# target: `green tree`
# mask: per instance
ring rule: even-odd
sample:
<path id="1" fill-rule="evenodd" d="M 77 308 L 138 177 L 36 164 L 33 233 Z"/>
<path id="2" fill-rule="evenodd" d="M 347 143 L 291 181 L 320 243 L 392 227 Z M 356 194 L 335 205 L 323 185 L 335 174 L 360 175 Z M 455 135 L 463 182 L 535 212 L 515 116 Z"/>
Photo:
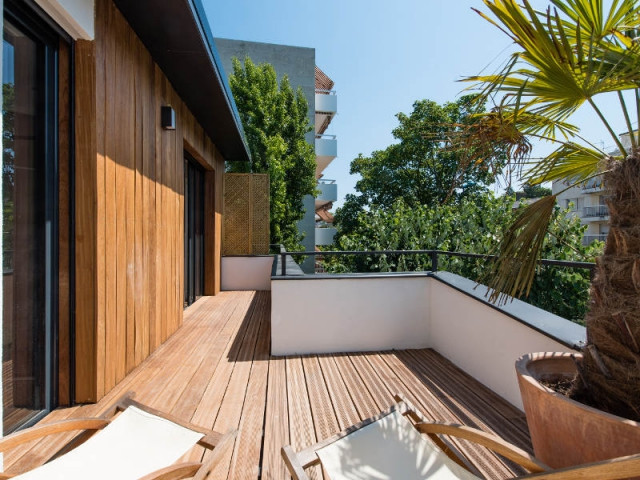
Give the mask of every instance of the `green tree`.
<path id="1" fill-rule="evenodd" d="M 350 234 L 340 236 L 338 248 L 345 250 L 365 251 L 378 250 L 438 250 L 484 254 L 492 254 L 499 242 L 501 234 L 519 212 L 513 210 L 514 196 L 506 196 L 495 198 L 490 192 L 463 199 L 455 204 L 410 206 L 402 199 L 398 199 L 392 208 L 383 209 L 376 207 L 357 216 L 355 227 Z M 536 277 L 530 295 L 523 300 L 569 319 L 580 321 L 586 312 L 588 301 L 589 271 L 585 270 L 554 267 L 541 267 Z M 593 261 L 601 249 L 601 243 L 583 247 L 581 240 L 586 227 L 580 225 L 579 219 L 567 216 L 565 212 L 556 207 L 550 227 L 552 233 L 543 246 L 543 256 L 548 259 L 582 261 Z M 400 255 L 389 254 L 380 256 L 328 257 L 326 269 L 336 272 L 421 271 L 431 269 L 431 256 L 418 254 Z M 487 272 L 487 260 L 440 256 L 438 268 L 476 280 Z"/>
<path id="2" fill-rule="evenodd" d="M 475 115 L 484 111 L 484 103 L 474 101 L 474 96 L 470 95 L 442 105 L 430 100 L 415 101 L 411 114 L 400 113 L 396 114 L 399 124 L 391 133 L 399 142 L 366 157 L 361 154 L 351 162 L 350 174 L 361 175 L 354 188 L 360 195 L 348 195 L 343 206 L 336 214 L 336 224 L 341 226 L 342 231 L 348 232 L 359 212 L 373 206 L 388 208 L 401 198 L 409 206 L 450 203 L 486 190 L 486 186 L 494 182 L 497 173 L 501 171 L 500 164 L 504 156 L 498 147 L 493 150 L 494 160 L 491 169 L 481 162 L 461 166 L 461 152 L 454 147 L 453 139 L 474 122 Z"/>
<path id="3" fill-rule="evenodd" d="M 551 188 L 544 187 L 540 185 L 533 185 L 526 183 L 523 186 L 522 191 L 515 192 L 516 200 L 519 200 L 523 198 L 530 199 L 538 198 L 548 196 L 552 194 Z"/>
<path id="4" fill-rule="evenodd" d="M 305 135 L 313 129 L 308 120 L 308 104 L 301 89 L 294 91 L 285 75 L 278 84 L 275 69 L 269 64 L 255 65 L 248 56 L 242 64 L 237 58 L 233 58 L 233 73 L 230 77 L 230 84 L 239 112 L 251 154 L 251 161 L 229 163 L 228 170 L 234 172 L 268 173 L 270 177 L 270 241 L 274 244 L 284 244 L 288 250 L 302 250 L 301 239 L 296 223 L 304 217 L 303 196 L 315 193 L 315 159 L 314 148 L 306 141 Z"/>
<path id="5" fill-rule="evenodd" d="M 640 5 L 634 0 L 611 1 L 606 11 L 601 0 L 551 0 L 547 10 L 534 9 L 527 0 L 522 0 L 522 6 L 515 0 L 483 0 L 493 17 L 480 13 L 508 35 L 517 48 L 502 71 L 494 75 L 472 77 L 467 80 L 476 82 L 483 99 L 494 98 L 498 103 L 497 108 L 478 122 L 476 130 L 462 145 L 472 144 L 477 151 L 494 141 L 507 142 L 512 146 L 508 150 L 512 169 L 523 172 L 524 180 L 533 185 L 564 178 L 572 187 L 602 174 L 609 194 L 610 228 L 603 255 L 598 259 L 598 269 L 592 284 L 590 310 L 586 316 L 587 344 L 574 387 L 592 406 L 640 421 L 640 354 L 636 348 L 640 343 L 640 259 L 640 139 L 630 117 L 640 111 L 640 46 L 637 35 L 640 24 Z M 537 260 L 541 255 L 556 202 L 552 194 L 530 205 L 516 217 L 500 246 L 500 260 L 494 263 L 490 284 L 495 290 L 494 299 L 521 295 L 533 287 Z M 584 104 L 619 148 L 619 154 L 609 155 L 581 136 L 574 112 Z M 605 94 L 617 96 L 620 104 L 619 119 L 626 123 L 630 146 L 625 145 L 598 106 L 597 101 Z M 530 159 L 527 153 L 531 138 L 547 140 L 555 145 L 555 151 L 541 159 Z M 624 91 L 629 91 L 634 105 L 629 109 Z"/>

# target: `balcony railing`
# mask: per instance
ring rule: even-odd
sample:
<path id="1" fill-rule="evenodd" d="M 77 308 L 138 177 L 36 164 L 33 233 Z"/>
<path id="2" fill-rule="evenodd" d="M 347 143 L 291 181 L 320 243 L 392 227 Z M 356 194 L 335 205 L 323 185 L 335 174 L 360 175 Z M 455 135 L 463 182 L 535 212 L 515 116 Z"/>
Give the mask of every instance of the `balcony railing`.
<path id="1" fill-rule="evenodd" d="M 492 261 L 498 258 L 494 255 L 489 255 L 468 253 L 433 250 L 384 250 L 380 251 L 323 251 L 291 252 L 281 251 L 280 275 L 287 276 L 287 258 L 294 256 L 306 257 L 307 256 L 321 256 L 325 258 L 335 256 L 408 256 L 421 255 L 430 257 L 431 272 L 438 272 L 439 256 L 480 259 Z M 586 262 L 578 262 L 547 259 L 538 260 L 539 264 L 545 266 L 556 266 L 569 268 L 588 269 L 593 276 L 595 270 L 596 263 Z"/>
<path id="2" fill-rule="evenodd" d="M 609 211 L 607 205 L 599 205 L 595 206 L 588 206 L 583 208 L 582 213 L 583 218 L 595 217 L 604 218 L 609 216 Z"/>
<path id="3" fill-rule="evenodd" d="M 322 205 L 326 205 L 328 203 L 337 201 L 338 195 L 337 189 L 337 185 L 333 181 L 329 182 L 325 182 L 319 181 L 317 187 L 318 192 L 316 197 L 315 202 L 316 209 Z"/>
<path id="4" fill-rule="evenodd" d="M 329 245 L 333 244 L 334 238 L 336 233 L 336 229 L 330 226 L 326 225 L 327 226 L 315 227 L 315 241 L 316 245 L 320 246 L 325 245 Z"/>
<path id="5" fill-rule="evenodd" d="M 586 246 L 587 245 L 589 245 L 595 241 L 600 241 L 605 242 L 606 240 L 607 234 L 605 233 L 603 234 L 596 234 L 584 235 L 582 240 L 582 244 Z"/>
<path id="6" fill-rule="evenodd" d="M 320 176 L 324 170 L 337 155 L 337 141 L 335 135 L 321 135 L 317 134 L 315 137 L 316 169 L 316 178 L 320 177 Z"/>
<path id="7" fill-rule="evenodd" d="M 583 192 L 586 193 L 592 193 L 601 191 L 603 189 L 602 180 L 596 179 L 592 179 L 586 183 L 581 187 Z"/>

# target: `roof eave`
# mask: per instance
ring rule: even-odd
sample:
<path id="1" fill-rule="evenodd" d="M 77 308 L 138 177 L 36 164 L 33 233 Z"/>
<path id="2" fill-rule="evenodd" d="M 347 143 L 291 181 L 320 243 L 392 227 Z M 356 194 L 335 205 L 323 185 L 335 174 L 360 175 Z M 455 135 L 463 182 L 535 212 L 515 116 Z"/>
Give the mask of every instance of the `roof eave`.
<path id="1" fill-rule="evenodd" d="M 146 47 L 192 113 L 227 161 L 248 161 L 250 157 L 239 114 L 214 43 L 210 27 L 200 0 L 174 0 L 167 2 L 159 2 L 152 0 L 114 0 L 114 2 Z"/>

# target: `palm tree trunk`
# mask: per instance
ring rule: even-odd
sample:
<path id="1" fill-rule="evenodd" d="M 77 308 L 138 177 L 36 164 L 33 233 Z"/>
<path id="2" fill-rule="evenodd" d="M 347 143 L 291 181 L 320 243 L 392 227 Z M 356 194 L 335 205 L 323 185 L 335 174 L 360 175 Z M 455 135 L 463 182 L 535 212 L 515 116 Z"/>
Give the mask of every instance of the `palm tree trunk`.
<path id="1" fill-rule="evenodd" d="M 600 409 L 640 422 L 640 149 L 636 149 L 625 161 L 612 162 L 608 173 L 604 174 L 604 182 L 609 195 L 610 227 L 604 253 L 597 261 L 597 272 L 591 287 L 591 301 L 590 310 L 586 317 L 587 341 L 582 362 L 580 366 L 581 379 L 575 389 L 575 398 Z"/>

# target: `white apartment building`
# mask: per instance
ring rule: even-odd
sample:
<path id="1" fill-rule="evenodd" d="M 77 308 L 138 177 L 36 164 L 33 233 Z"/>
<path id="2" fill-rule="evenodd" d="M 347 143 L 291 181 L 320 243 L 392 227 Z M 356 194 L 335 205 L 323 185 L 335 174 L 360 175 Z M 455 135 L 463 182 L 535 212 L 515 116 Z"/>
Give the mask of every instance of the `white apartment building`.
<path id="1" fill-rule="evenodd" d="M 573 187 L 564 192 L 559 193 L 568 186 L 566 181 L 555 181 L 552 185 L 552 193 L 558 194 L 557 199 L 559 206 L 564 209 L 571 208 L 570 215 L 580 218 L 582 224 L 587 226 L 583 239 L 584 245 L 589 244 L 596 240 L 604 241 L 609 230 L 609 211 L 605 201 L 605 192 L 602 185 L 602 181 L 600 177 L 589 180 L 585 185 Z"/>
<path id="2" fill-rule="evenodd" d="M 307 142 L 314 144 L 316 156 L 316 174 L 318 193 L 317 197 L 307 196 L 303 201 L 306 212 L 304 217 L 298 224 L 298 230 L 304 234 L 303 244 L 306 251 L 313 251 L 318 245 L 331 245 L 336 230 L 332 227 L 333 216 L 329 211 L 337 198 L 337 186 L 334 180 L 323 179 L 323 172 L 337 156 L 337 140 L 335 135 L 329 135 L 325 133 L 331 121 L 337 112 L 337 96 L 333 88 L 334 82 L 315 65 L 315 49 L 311 48 L 217 38 L 215 42 L 223 66 L 227 74 L 232 73 L 232 58 L 236 57 L 242 60 L 246 55 L 255 63 L 269 63 L 274 67 L 279 81 L 284 74 L 288 76 L 291 86 L 295 89 L 300 87 L 306 97 L 309 108 L 309 121 L 314 130 L 307 135 Z M 308 257 L 301 266 L 302 270 L 307 273 L 314 273 L 314 258 Z"/>

